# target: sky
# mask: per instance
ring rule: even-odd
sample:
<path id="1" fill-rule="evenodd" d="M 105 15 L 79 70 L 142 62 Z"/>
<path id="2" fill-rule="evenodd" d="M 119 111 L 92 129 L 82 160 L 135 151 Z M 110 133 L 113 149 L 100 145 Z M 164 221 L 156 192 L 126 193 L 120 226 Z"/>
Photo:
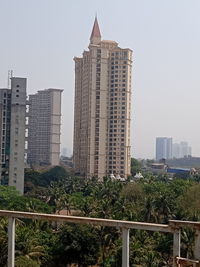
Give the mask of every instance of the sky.
<path id="1" fill-rule="evenodd" d="M 133 52 L 132 117 L 132 156 L 138 158 L 155 158 L 155 137 L 160 136 L 173 137 L 173 142 L 187 141 L 192 147 L 192 155 L 200 156 L 200 58 L 200 0 L 194 0 L 74 0 L 0 0 L 0 87 L 7 87 L 8 70 L 13 70 L 15 76 L 28 78 L 28 94 L 34 93 L 41 89 L 52 88 L 59 88 L 64 89 L 62 101 L 62 124 L 61 147 L 68 147 L 68 152 L 72 151 L 73 137 L 74 72 L 73 56 L 81 56 L 83 51 L 88 49 L 89 40 L 96 12 L 98 17 L 101 33 L 103 39 L 117 41 L 122 48 L 131 48 Z"/>

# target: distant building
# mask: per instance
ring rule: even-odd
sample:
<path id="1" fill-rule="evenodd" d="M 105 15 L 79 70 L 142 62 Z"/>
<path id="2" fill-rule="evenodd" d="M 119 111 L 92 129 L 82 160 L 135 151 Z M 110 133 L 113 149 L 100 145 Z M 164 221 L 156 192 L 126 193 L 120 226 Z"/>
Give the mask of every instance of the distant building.
<path id="1" fill-rule="evenodd" d="M 186 156 L 187 158 L 187 156 L 191 156 L 191 147 L 189 147 L 187 142 L 180 142 L 180 157 L 182 158 Z"/>
<path id="2" fill-rule="evenodd" d="M 174 143 L 173 146 L 173 158 L 182 158 L 187 157 L 192 155 L 192 150 L 190 146 L 189 147 L 187 142 L 181 142 L 179 143 Z"/>
<path id="3" fill-rule="evenodd" d="M 8 184 L 15 187 L 22 195 L 24 191 L 24 177 L 25 157 L 24 159 L 25 151 L 25 137 L 26 105 L 26 78 L 11 77 L 11 89 L 0 89 L 0 184 Z"/>
<path id="4" fill-rule="evenodd" d="M 62 156 L 61 157 L 60 161 L 62 166 L 63 165 L 64 165 L 70 168 L 74 167 L 73 166 L 73 158 L 72 157 Z"/>
<path id="5" fill-rule="evenodd" d="M 29 164 L 34 165 L 59 165 L 60 149 L 60 138 L 61 130 L 60 132 L 61 122 L 61 95 L 63 90 L 59 89 L 47 89 L 39 91 L 35 94 L 29 96 L 29 112 L 28 135 L 28 147 L 27 160 Z"/>
<path id="6" fill-rule="evenodd" d="M 67 157 L 68 153 L 68 149 L 65 147 L 63 148 L 62 149 L 61 155 L 65 157 Z"/>
<path id="7" fill-rule="evenodd" d="M 180 158 L 181 157 L 180 154 L 180 144 L 176 143 L 174 143 L 172 147 L 172 154 L 173 158 Z"/>
<path id="8" fill-rule="evenodd" d="M 164 174 L 166 173 L 166 169 L 169 167 L 164 163 L 150 163 L 145 167 L 144 171 L 150 172 L 154 174 Z"/>
<path id="9" fill-rule="evenodd" d="M 190 176 L 198 174 L 198 171 L 194 168 L 186 168 L 174 167 L 170 167 L 167 169 L 167 173 L 173 174 L 173 176 L 174 176 L 178 177 L 177 176 L 181 178 L 188 178 L 186 179 L 190 178 Z"/>
<path id="10" fill-rule="evenodd" d="M 130 135 L 131 109 L 131 81 L 132 59 L 132 51 L 128 48 L 120 48 L 116 41 L 101 40 L 101 36 L 97 18 L 95 20 L 90 39 L 89 51 L 84 51 L 82 57 L 75 57 L 75 92 L 74 137 L 73 156 L 75 172 L 88 177 L 96 176 L 101 179 L 105 176 L 112 176 L 126 178 L 130 175 L 131 156 Z"/>
<path id="11" fill-rule="evenodd" d="M 158 161 L 162 159 L 171 159 L 172 157 L 172 138 L 164 137 L 157 137 L 156 140 L 156 160 Z"/>
<path id="12" fill-rule="evenodd" d="M 63 147 L 61 151 L 61 156 L 67 157 L 71 157 L 72 156 L 72 152 L 70 148 Z"/>

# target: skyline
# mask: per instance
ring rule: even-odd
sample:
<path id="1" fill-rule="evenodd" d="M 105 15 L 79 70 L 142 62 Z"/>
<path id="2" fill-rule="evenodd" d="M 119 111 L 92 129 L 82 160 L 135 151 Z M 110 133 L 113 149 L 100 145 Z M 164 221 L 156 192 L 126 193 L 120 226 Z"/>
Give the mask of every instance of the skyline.
<path id="1" fill-rule="evenodd" d="M 155 154 L 155 136 L 172 136 L 175 141 L 181 140 L 186 141 L 193 147 L 193 156 L 200 156 L 200 145 L 198 141 L 200 129 L 198 125 L 198 104 L 200 77 L 198 72 L 200 54 L 199 49 L 200 41 L 199 30 L 200 20 L 198 12 L 200 4 L 197 0 L 188 1 L 184 0 L 161 2 L 153 0 L 149 4 L 147 0 L 124 1 L 122 5 L 120 1 L 101 1 L 100 5 L 97 1 L 77 1 L 69 5 L 63 0 L 58 1 L 48 0 L 41 1 L 9 0 L 3 0 L 1 5 L 0 28 L 3 40 L 0 45 L 0 87 L 5 87 L 7 83 L 7 71 L 12 68 L 15 76 L 28 78 L 28 94 L 32 94 L 41 89 L 50 88 L 63 88 L 62 119 L 62 147 L 72 148 L 73 123 L 74 83 L 74 67 L 73 58 L 76 54 L 81 56 L 82 47 L 87 47 L 95 15 L 97 13 L 103 39 L 116 40 L 124 47 L 130 47 L 133 51 L 133 65 L 132 132 L 132 156 L 139 158 L 153 158 Z M 126 25 L 130 25 L 127 30 Z"/>

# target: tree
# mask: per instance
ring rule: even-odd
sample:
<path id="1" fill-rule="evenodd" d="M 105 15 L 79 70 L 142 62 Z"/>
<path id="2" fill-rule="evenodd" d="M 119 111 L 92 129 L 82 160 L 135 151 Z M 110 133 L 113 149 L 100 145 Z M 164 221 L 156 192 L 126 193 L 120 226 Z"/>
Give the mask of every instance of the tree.
<path id="1" fill-rule="evenodd" d="M 53 261 L 55 262 L 57 267 L 64 267 L 68 264 L 77 264 L 81 267 L 85 267 L 89 265 L 93 265 L 97 263 L 98 254 L 99 240 L 95 228 L 90 227 L 86 225 L 80 225 L 68 224 L 64 225 L 59 234 L 58 242 L 54 248 L 54 257 Z"/>
<path id="2" fill-rule="evenodd" d="M 39 240 L 37 237 L 37 231 L 36 231 L 30 227 L 28 227 L 24 224 L 25 225 L 21 224 L 16 227 L 16 261 L 20 267 L 23 265 L 21 265 L 25 259 L 33 265 L 29 265 L 31 266 L 40 266 L 42 257 L 44 257 L 45 253 L 45 251 L 44 247 L 40 245 Z"/>
<path id="3" fill-rule="evenodd" d="M 190 187 L 181 195 L 179 197 L 177 202 L 180 209 L 183 210 L 186 217 L 191 220 L 195 220 L 195 221 L 200 219 L 200 184 L 195 184 Z"/>
<path id="4" fill-rule="evenodd" d="M 142 167 L 142 163 L 136 159 L 135 158 L 131 158 L 131 173 L 133 177 L 137 172 L 140 172 Z"/>

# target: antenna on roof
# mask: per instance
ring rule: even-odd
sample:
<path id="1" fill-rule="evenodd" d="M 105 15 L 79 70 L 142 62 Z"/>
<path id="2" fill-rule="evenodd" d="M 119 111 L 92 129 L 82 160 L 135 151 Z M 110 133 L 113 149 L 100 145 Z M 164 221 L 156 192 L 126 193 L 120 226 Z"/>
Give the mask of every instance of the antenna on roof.
<path id="1" fill-rule="evenodd" d="M 11 89 L 11 79 L 13 76 L 13 70 L 8 70 L 8 81 L 7 88 L 10 89 Z"/>

